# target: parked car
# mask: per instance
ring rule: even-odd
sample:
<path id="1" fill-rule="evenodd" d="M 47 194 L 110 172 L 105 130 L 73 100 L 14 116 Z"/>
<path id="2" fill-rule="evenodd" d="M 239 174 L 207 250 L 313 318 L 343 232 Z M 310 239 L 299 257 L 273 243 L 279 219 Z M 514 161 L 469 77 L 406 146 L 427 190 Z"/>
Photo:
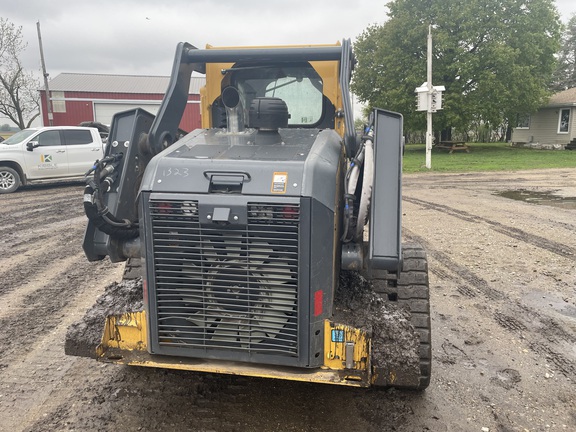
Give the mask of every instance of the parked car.
<path id="1" fill-rule="evenodd" d="M 92 167 L 95 160 L 103 157 L 104 145 L 97 129 L 85 127 L 59 126 L 55 127 L 32 128 L 22 130 L 0 143 L 0 193 L 11 193 L 31 181 L 68 178 L 82 176 Z"/>

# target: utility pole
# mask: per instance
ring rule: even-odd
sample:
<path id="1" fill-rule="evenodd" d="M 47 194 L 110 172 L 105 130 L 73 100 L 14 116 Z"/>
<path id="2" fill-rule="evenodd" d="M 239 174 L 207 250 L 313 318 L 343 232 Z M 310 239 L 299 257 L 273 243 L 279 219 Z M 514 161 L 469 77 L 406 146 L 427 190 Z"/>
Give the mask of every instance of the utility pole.
<path id="1" fill-rule="evenodd" d="M 53 126 L 53 114 L 52 107 L 51 98 L 48 81 L 48 76 L 46 69 L 44 58 L 40 27 L 40 23 L 38 20 L 37 25 L 37 29 L 39 44 L 40 53 L 42 70 L 43 74 L 45 91 L 46 95 L 47 108 L 47 112 L 49 124 L 49 126 Z"/>
<path id="2" fill-rule="evenodd" d="M 427 122 L 426 145 L 426 168 L 431 170 L 431 156 L 433 135 L 432 118 L 432 108 L 429 102 L 427 112 Z M 431 24 L 428 28 L 427 47 L 427 82 L 428 98 L 431 99 L 434 89 L 432 83 L 432 43 Z"/>
<path id="3" fill-rule="evenodd" d="M 446 88 L 443 86 L 433 86 L 432 81 L 432 43 L 431 24 L 428 28 L 427 49 L 427 81 L 416 89 L 417 97 L 417 111 L 427 111 L 426 153 L 425 163 L 427 169 L 431 169 L 431 157 L 433 138 L 432 114 L 442 108 L 442 93 Z"/>

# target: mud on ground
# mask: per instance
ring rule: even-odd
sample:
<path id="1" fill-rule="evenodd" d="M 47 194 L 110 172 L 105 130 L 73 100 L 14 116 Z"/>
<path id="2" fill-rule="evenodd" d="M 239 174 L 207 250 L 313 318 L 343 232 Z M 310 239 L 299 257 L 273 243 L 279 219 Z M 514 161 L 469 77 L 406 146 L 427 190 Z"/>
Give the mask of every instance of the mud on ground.
<path id="1" fill-rule="evenodd" d="M 540 203 L 511 199 L 495 193 L 511 190 L 532 191 L 565 198 L 576 197 L 576 169 L 475 174 L 419 174 L 404 176 L 404 239 L 425 245 L 429 257 L 433 335 L 433 365 L 431 386 L 423 393 L 365 390 L 291 382 L 103 365 L 92 360 L 63 354 L 66 328 L 80 318 L 109 284 L 120 280 L 123 266 L 107 262 L 87 263 L 80 248 L 85 222 L 82 212 L 82 185 L 74 183 L 26 187 L 14 194 L 0 196 L 0 387 L 0 431 L 183 431 L 325 431 L 341 428 L 362 431 L 576 431 L 575 381 L 576 377 L 576 208 L 557 206 L 550 200 Z"/>
<path id="2" fill-rule="evenodd" d="M 119 315 L 130 312 L 137 312 L 143 310 L 143 287 L 141 278 L 112 282 L 104 288 L 104 293 L 99 296 L 94 303 L 81 318 L 70 325 L 67 330 L 64 344 L 65 354 L 97 359 L 96 350 L 101 341 L 104 323 L 108 316 Z"/>

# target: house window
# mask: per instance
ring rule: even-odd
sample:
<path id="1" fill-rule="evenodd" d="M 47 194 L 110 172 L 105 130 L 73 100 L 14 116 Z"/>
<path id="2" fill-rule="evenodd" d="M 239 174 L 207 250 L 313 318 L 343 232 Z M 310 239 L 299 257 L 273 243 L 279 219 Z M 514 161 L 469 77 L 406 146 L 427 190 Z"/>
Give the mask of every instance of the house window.
<path id="1" fill-rule="evenodd" d="M 559 112 L 559 120 L 558 133 L 568 133 L 569 131 L 570 119 L 570 112 L 571 112 L 570 108 L 564 108 L 566 109 L 561 109 Z"/>
<path id="2" fill-rule="evenodd" d="M 530 115 L 528 114 L 518 114 L 517 117 L 517 121 L 516 128 L 523 129 L 529 129 L 530 125 Z"/>
<path id="3" fill-rule="evenodd" d="M 57 91 L 53 91 L 49 93 L 51 93 L 52 111 L 52 112 L 57 113 L 65 113 L 66 111 L 66 105 L 64 92 Z"/>

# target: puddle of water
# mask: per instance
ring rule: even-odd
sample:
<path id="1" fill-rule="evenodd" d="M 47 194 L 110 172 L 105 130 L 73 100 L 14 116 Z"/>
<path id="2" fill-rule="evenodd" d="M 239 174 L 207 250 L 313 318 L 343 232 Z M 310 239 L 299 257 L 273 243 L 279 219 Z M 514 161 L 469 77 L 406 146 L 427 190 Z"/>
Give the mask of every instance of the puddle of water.
<path id="1" fill-rule="evenodd" d="M 576 197 L 568 197 L 556 195 L 550 192 L 533 191 L 522 189 L 515 190 L 508 190 L 496 193 L 494 194 L 506 198 L 522 201 L 530 203 L 568 209 L 576 209 Z"/>

